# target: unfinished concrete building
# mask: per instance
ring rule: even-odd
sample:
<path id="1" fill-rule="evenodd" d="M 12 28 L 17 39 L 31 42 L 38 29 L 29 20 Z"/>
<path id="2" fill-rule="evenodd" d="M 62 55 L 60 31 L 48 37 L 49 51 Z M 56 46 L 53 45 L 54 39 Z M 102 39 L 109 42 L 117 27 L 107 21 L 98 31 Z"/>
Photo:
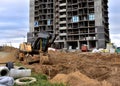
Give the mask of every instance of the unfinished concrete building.
<path id="1" fill-rule="evenodd" d="M 37 32 L 45 30 L 51 33 L 55 33 L 59 34 L 55 42 L 57 48 L 61 48 L 60 49 L 64 48 L 71 49 L 69 48 L 76 49 L 80 49 L 82 45 L 87 45 L 88 49 L 99 48 L 105 48 L 107 43 L 110 41 L 109 36 L 109 32 L 108 13 L 108 0 L 30 0 L 30 32 Z"/>

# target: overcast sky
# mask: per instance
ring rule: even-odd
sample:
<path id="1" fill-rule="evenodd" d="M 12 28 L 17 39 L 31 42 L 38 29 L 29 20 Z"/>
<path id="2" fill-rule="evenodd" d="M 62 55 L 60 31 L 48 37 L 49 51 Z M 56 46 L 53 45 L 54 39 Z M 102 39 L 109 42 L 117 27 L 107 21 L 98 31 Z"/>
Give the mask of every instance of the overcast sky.
<path id="1" fill-rule="evenodd" d="M 27 33 L 29 30 L 29 0 L 0 0 L 0 45 L 7 43 L 11 43 L 13 45 L 11 46 L 16 46 L 20 43 L 24 41 L 27 35 Z M 110 35 L 111 41 L 117 45 L 118 46 L 120 46 L 120 29 L 119 31 L 120 25 L 120 8 L 119 10 L 120 5 L 118 4 L 120 4 L 120 0 L 108 0 L 109 2 L 109 20 L 110 26 L 109 24 L 110 31 Z"/>
<path id="2" fill-rule="evenodd" d="M 28 27 L 29 29 L 29 0 L 0 0 L 0 44 L 4 44 L 12 42 L 10 43 L 15 46 L 20 44 L 17 43 L 20 43 L 24 41 L 27 33 L 29 31 Z"/>
<path id="3" fill-rule="evenodd" d="M 113 0 L 108 0 L 109 2 L 108 6 L 109 4 L 109 22 L 110 26 L 109 24 L 110 32 L 111 43 L 112 42 L 114 43 L 118 46 L 120 46 L 120 8 L 119 10 L 120 6 L 120 0 L 115 0 L 117 1 Z"/>

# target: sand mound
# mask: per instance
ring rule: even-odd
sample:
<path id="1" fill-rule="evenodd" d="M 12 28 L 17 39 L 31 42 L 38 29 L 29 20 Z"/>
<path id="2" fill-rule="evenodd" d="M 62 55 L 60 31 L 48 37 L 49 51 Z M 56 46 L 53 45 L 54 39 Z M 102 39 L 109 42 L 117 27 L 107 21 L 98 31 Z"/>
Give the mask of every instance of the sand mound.
<path id="1" fill-rule="evenodd" d="M 67 74 L 57 74 L 54 78 L 50 80 L 50 82 L 55 83 L 62 83 L 72 86 L 113 86 L 111 84 L 106 81 L 100 82 L 96 80 L 92 79 L 91 79 L 85 75 L 81 73 L 78 71 L 76 72 L 75 72 Z"/>

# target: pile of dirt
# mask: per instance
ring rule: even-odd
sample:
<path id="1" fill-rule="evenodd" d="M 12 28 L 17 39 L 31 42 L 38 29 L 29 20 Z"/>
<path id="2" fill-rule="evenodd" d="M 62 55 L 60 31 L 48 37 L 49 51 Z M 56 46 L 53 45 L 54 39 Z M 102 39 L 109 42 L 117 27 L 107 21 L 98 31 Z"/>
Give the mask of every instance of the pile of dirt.
<path id="1" fill-rule="evenodd" d="M 113 86 L 111 84 L 106 81 L 100 82 L 96 80 L 92 79 L 91 79 L 85 75 L 81 73 L 78 71 L 76 72 L 75 72 L 67 74 L 58 74 L 51 80 L 50 81 L 50 82 L 55 83 L 63 83 L 70 86 Z"/>
<path id="2" fill-rule="evenodd" d="M 0 63 L 14 62 L 16 61 L 16 58 L 18 53 L 18 49 L 17 49 L 13 47 L 5 46 L 1 48 L 0 53 Z"/>
<path id="3" fill-rule="evenodd" d="M 13 47 L 7 46 L 3 46 L 0 50 L 1 52 L 5 51 L 3 52 L 14 52 L 18 51 L 18 49 Z"/>
<path id="4" fill-rule="evenodd" d="M 80 73 L 81 73 L 92 79 L 93 79 L 97 80 L 101 82 L 105 80 L 106 81 L 107 81 L 113 85 L 111 86 L 120 86 L 120 83 L 118 82 L 120 79 L 120 67 L 119 69 L 120 63 L 120 58 L 119 54 L 100 53 L 89 53 L 73 52 L 50 52 L 50 60 L 51 64 L 47 65 L 46 64 L 40 65 L 34 65 L 34 71 L 37 72 L 38 72 L 38 71 L 43 73 L 47 75 L 51 78 L 55 77 L 58 74 L 69 74 L 76 71 L 80 71 Z M 112 77 L 115 79 L 114 81 L 112 78 Z M 116 69 L 117 67 L 117 71 Z M 73 86 L 75 86 L 74 84 Z"/>

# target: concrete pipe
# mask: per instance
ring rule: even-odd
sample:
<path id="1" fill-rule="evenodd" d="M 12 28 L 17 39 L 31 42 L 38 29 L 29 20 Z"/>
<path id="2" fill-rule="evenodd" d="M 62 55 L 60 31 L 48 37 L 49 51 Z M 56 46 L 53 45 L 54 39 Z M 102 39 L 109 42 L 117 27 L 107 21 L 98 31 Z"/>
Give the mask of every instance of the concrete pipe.
<path id="1" fill-rule="evenodd" d="M 0 76 L 8 76 L 9 74 L 9 69 L 6 67 L 0 67 Z"/>
<path id="2" fill-rule="evenodd" d="M 11 69 L 9 73 L 9 77 L 10 76 L 14 78 L 26 77 L 31 76 L 31 69 Z"/>

